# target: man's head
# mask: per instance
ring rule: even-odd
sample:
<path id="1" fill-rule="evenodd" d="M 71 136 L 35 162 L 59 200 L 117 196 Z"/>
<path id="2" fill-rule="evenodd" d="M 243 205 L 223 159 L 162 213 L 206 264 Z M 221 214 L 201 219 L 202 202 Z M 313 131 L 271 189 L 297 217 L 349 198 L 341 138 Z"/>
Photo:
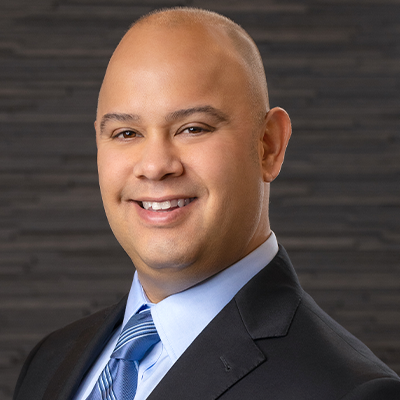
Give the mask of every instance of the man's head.
<path id="1" fill-rule="evenodd" d="M 244 257 L 266 240 L 270 233 L 268 218 L 269 183 L 278 175 L 290 133 L 290 120 L 282 109 L 269 110 L 267 88 L 261 60 L 255 44 L 243 30 L 231 21 L 217 14 L 195 9 L 169 9 L 140 19 L 125 35 L 111 58 L 100 93 L 96 124 L 100 186 L 106 213 L 113 232 L 136 266 L 142 284 L 149 298 L 155 302 L 204 280 Z"/>

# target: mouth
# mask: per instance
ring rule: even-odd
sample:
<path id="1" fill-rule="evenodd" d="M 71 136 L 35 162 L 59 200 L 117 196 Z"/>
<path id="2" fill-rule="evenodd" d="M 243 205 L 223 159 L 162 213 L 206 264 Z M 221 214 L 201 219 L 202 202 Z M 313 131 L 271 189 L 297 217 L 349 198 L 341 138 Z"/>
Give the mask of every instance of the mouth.
<path id="1" fill-rule="evenodd" d="M 178 208 L 182 208 L 186 206 L 196 199 L 194 198 L 183 198 L 157 202 L 155 201 L 138 201 L 139 206 L 146 210 L 153 211 L 161 212 L 165 212 L 172 211 Z"/>

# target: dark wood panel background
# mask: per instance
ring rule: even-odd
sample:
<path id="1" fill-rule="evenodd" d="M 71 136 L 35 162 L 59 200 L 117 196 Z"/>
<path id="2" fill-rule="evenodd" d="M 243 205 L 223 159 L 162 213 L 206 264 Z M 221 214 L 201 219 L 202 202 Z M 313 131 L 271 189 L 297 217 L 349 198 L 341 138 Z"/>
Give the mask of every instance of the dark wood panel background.
<path id="1" fill-rule="evenodd" d="M 400 369 L 400 108 L 400 0 L 251 0 L 247 1 L 173 0 L 0 0 L 0 399 L 9 400 L 22 362 L 34 344 L 47 333 L 115 301 L 128 290 L 133 270 L 130 261 L 112 235 L 103 212 L 97 181 L 96 158 L 93 123 L 98 90 L 110 55 L 127 27 L 143 13 L 165 6 L 188 5 L 212 9 L 232 18 L 249 31 L 259 45 L 266 67 L 272 106 L 283 106 L 291 115 L 294 131 L 281 175 L 272 186 L 271 211 L 272 226 L 280 241 L 288 249 L 303 284 L 325 310 L 370 346 L 374 352 L 399 373 Z"/>

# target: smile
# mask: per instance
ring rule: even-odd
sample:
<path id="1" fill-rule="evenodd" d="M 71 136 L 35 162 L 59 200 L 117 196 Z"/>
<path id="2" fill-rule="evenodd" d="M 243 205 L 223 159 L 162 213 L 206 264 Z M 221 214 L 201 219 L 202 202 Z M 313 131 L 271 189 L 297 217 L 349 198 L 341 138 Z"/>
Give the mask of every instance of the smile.
<path id="1" fill-rule="evenodd" d="M 158 202 L 150 201 L 143 201 L 142 200 L 141 205 L 144 209 L 152 211 L 170 211 L 175 209 L 184 207 L 192 202 L 195 198 L 188 198 L 182 199 L 184 198 L 180 199 L 176 199 L 165 201 Z"/>

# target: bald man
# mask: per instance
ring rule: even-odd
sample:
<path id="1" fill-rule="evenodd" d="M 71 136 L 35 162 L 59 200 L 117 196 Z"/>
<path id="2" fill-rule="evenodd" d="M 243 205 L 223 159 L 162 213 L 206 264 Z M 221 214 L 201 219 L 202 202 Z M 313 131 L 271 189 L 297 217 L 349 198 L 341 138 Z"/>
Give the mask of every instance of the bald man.
<path id="1" fill-rule="evenodd" d="M 301 288 L 285 250 L 280 246 L 270 228 L 268 216 L 269 185 L 279 173 L 291 131 L 290 118 L 281 108 L 269 109 L 267 87 L 261 58 L 255 44 L 242 28 L 220 15 L 202 10 L 182 8 L 159 11 L 140 19 L 124 36 L 110 60 L 100 93 L 95 123 L 100 187 L 106 214 L 114 234 L 131 259 L 136 269 L 130 293 L 118 304 L 53 333 L 37 345 L 26 361 L 15 391 L 15 400 L 184 399 L 363 400 L 400 399 L 400 381 L 397 375 L 379 360 L 360 342 L 326 315 Z"/>

